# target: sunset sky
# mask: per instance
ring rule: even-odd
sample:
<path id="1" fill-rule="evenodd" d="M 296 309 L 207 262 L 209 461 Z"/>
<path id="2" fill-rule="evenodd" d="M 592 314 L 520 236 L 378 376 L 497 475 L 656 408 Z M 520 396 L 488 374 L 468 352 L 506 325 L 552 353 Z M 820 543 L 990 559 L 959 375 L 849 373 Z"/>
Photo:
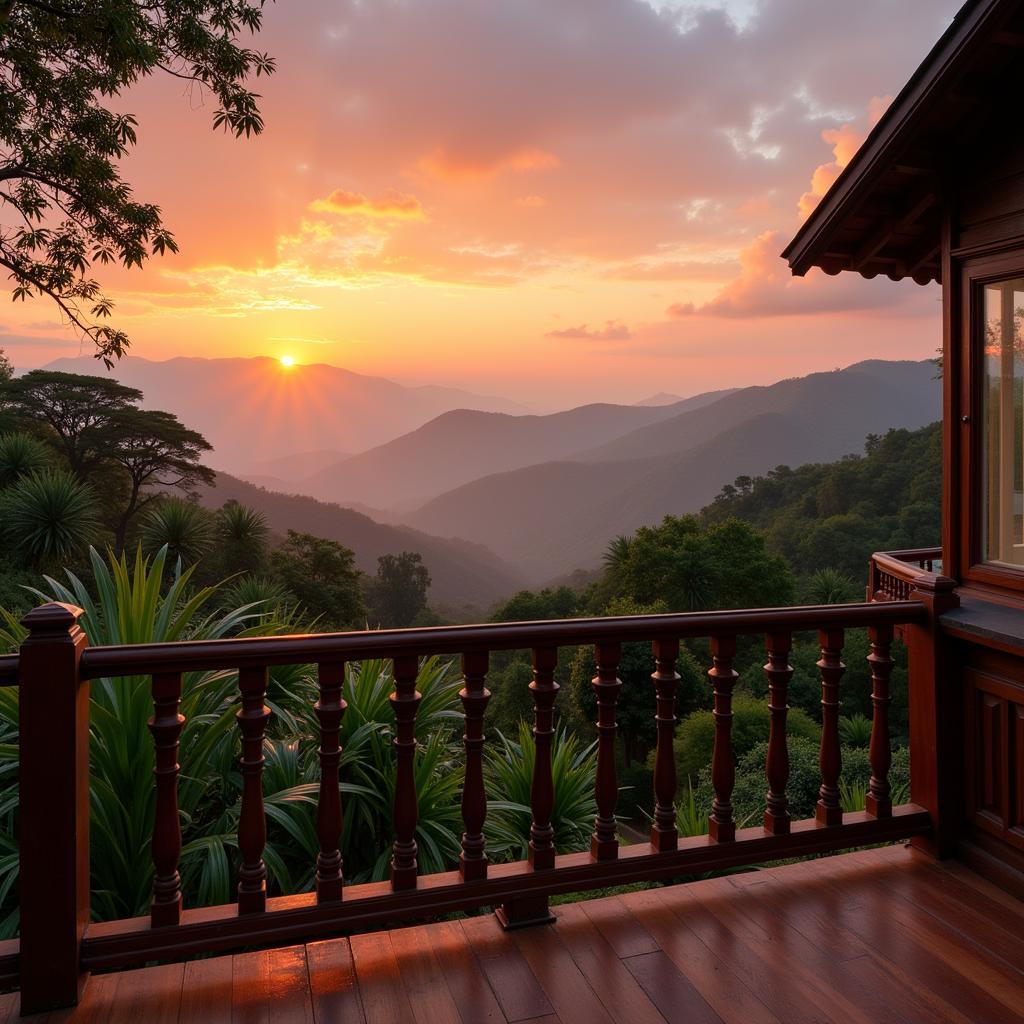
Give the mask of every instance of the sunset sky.
<path id="1" fill-rule="evenodd" d="M 258 46 L 278 58 L 278 74 L 258 84 L 268 129 L 259 139 L 237 140 L 210 131 L 211 100 L 166 77 L 149 79 L 117 102 L 140 119 L 140 144 L 124 168 L 139 197 L 159 204 L 182 249 L 143 270 L 99 274 L 117 302 L 115 321 L 133 336 L 132 354 L 158 359 L 179 355 L 288 355 L 298 363 L 325 362 L 410 383 L 444 383 L 512 397 L 540 409 L 592 400 L 631 402 L 662 390 L 686 395 L 719 386 L 764 382 L 870 358 L 928 358 L 939 344 L 939 289 L 855 277 L 791 279 L 778 252 L 951 19 L 959 0 L 662 0 L 281 0 L 268 7 Z M 78 353 L 80 344 L 45 301 L 6 305 L 0 342 L 19 368 Z"/>

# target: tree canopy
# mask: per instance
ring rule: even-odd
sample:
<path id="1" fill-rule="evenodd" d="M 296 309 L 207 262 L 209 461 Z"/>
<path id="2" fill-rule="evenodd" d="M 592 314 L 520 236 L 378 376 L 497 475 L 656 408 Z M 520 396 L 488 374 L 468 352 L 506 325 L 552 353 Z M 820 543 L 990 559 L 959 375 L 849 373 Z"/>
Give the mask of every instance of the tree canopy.
<path id="1" fill-rule="evenodd" d="M 259 30 L 265 0 L 103 0 L 3 0 L 0 4 L 0 130 L 0 200 L 11 221 L 0 226 L 0 265 L 8 269 L 15 299 L 47 296 L 81 335 L 90 339 L 108 366 L 130 343 L 125 332 L 108 324 L 113 305 L 91 274 L 95 266 L 115 263 L 140 268 L 149 257 L 178 249 L 157 205 L 136 200 L 129 184 L 122 179 L 119 164 L 136 143 L 138 122 L 132 114 L 111 109 L 108 102 L 143 77 L 162 72 L 210 92 L 217 102 L 212 124 L 239 136 L 259 133 L 263 127 L 256 94 L 247 86 L 248 79 L 273 72 L 273 58 L 240 44 L 241 35 Z"/>
<path id="2" fill-rule="evenodd" d="M 413 625 L 427 605 L 427 592 L 431 582 L 429 572 L 419 553 L 404 551 L 397 555 L 389 554 L 379 556 L 377 574 L 369 590 L 371 607 L 381 626 L 388 628 L 405 628 Z"/>

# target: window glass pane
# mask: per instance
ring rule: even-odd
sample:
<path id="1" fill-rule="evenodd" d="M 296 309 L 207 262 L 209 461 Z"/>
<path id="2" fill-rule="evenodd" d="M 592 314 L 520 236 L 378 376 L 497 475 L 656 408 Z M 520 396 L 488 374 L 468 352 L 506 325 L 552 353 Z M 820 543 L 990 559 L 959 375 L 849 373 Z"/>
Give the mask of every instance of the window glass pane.
<path id="1" fill-rule="evenodd" d="M 1024 277 L 986 285 L 984 292 L 984 445 L 983 466 L 984 480 L 983 553 L 987 561 L 1024 567 L 1024 418 L 1024 355 L 1022 351 L 1021 328 L 1024 315 Z"/>

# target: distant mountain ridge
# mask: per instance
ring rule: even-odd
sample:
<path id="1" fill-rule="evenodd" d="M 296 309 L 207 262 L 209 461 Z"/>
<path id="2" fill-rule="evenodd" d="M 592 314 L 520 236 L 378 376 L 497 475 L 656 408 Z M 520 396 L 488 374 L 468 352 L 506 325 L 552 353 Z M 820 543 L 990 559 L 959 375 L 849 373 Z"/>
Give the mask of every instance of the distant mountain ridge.
<path id="1" fill-rule="evenodd" d="M 931 362 L 889 362 L 876 360 L 833 371 L 734 392 L 700 409 L 683 411 L 578 454 L 570 460 L 554 461 L 484 477 L 443 494 L 403 517 L 403 521 L 434 534 L 462 537 L 486 545 L 538 584 L 562 573 L 595 565 L 610 538 L 674 513 L 696 512 L 737 476 L 761 474 L 778 465 L 834 460 L 862 450 L 866 436 L 896 427 L 919 428 L 941 417 L 941 389 Z"/>
<path id="2" fill-rule="evenodd" d="M 221 358 L 179 357 L 162 362 L 128 355 L 108 375 L 143 392 L 143 407 L 171 411 L 189 427 L 201 431 L 214 447 L 209 463 L 236 471 L 259 461 L 330 448 L 346 452 L 360 452 L 414 429 L 442 413 L 459 407 L 491 412 L 520 413 L 528 411 L 511 400 L 432 385 L 408 387 L 380 377 L 369 376 L 326 364 L 296 365 L 287 369 L 273 357 Z M 104 375 L 103 366 L 87 356 L 55 360 L 45 368 L 81 374 Z"/>
<path id="3" fill-rule="evenodd" d="M 320 470 L 303 480 L 297 480 L 293 489 L 322 499 L 347 503 L 355 501 L 382 508 L 410 507 L 482 476 L 566 457 L 682 412 L 699 409 L 718 400 L 725 392 L 712 392 L 658 407 L 625 406 L 597 403 L 547 415 L 512 415 L 459 409 L 443 414 L 413 431 L 377 447 Z"/>
<path id="4" fill-rule="evenodd" d="M 457 539 L 434 537 L 407 526 L 384 525 L 352 509 L 321 502 L 305 496 L 271 492 L 224 473 L 218 473 L 214 486 L 200 488 L 199 501 L 208 508 L 217 508 L 231 498 L 265 513 L 270 530 L 282 536 L 290 529 L 339 541 L 354 551 L 357 568 L 371 575 L 375 574 L 379 555 L 407 550 L 420 553 L 433 579 L 428 595 L 431 606 L 457 611 L 469 606 L 478 611 L 486 610 L 524 585 L 524 579 L 517 571 L 481 545 Z"/>

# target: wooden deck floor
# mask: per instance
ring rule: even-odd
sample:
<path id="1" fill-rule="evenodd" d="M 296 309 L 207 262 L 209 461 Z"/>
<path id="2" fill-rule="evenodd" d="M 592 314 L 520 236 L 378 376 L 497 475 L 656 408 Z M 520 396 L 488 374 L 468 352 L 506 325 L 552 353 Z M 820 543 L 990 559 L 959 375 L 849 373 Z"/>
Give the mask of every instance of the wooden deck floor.
<path id="1" fill-rule="evenodd" d="M 894 847 L 558 907 L 555 925 L 505 934 L 491 915 L 362 935 L 267 952 L 257 952 L 93 977 L 81 1007 L 32 1020 L 161 1024 L 365 1022 L 372 1024 L 460 1024 L 529 1020 L 542 1024 L 657 1024 L 718 1022 L 957 1022 L 981 1024 L 1024 1021 L 1024 905 L 955 863 L 936 866 L 905 847 Z M 17 994 L 0 1001 L 0 1023 L 18 1019 Z"/>

